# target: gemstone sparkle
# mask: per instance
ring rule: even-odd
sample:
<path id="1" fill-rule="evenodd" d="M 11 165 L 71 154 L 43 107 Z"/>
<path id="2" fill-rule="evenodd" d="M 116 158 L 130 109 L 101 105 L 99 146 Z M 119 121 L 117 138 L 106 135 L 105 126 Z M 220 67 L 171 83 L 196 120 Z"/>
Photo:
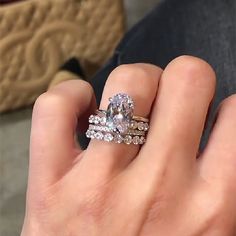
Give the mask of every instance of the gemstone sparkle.
<path id="1" fill-rule="evenodd" d="M 102 140 L 103 139 L 103 135 L 102 132 L 98 132 L 95 134 L 95 138 L 99 140 Z"/>
<path id="2" fill-rule="evenodd" d="M 112 134 L 110 133 L 106 133 L 104 136 L 104 140 L 108 142 L 111 142 L 113 139 L 114 138 Z"/>
<path id="3" fill-rule="evenodd" d="M 114 137 L 114 142 L 117 143 L 122 143 L 123 142 L 123 138 L 120 134 L 116 134 Z"/>
<path id="4" fill-rule="evenodd" d="M 132 136 L 128 135 L 126 135 L 124 139 L 124 142 L 127 144 L 131 144 L 132 142 Z"/>
<path id="5" fill-rule="evenodd" d="M 117 94 L 109 100 L 110 102 L 107 109 L 106 121 L 106 125 L 114 132 L 123 134 L 127 132 L 128 128 L 129 129 L 133 114 L 134 108 L 134 103 L 131 97 L 126 94 L 120 93 L 118 94 Z"/>

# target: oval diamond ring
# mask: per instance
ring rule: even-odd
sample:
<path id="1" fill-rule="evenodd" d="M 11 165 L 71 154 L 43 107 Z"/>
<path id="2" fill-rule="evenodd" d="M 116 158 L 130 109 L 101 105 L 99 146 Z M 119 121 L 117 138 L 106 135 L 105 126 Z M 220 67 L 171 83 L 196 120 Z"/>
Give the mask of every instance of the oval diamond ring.
<path id="1" fill-rule="evenodd" d="M 134 110 L 134 102 L 132 98 L 128 95 L 123 93 L 119 93 L 109 99 L 109 104 L 107 110 L 96 110 L 96 114 L 89 116 L 89 122 L 90 124 L 88 130 L 86 131 L 86 135 L 88 138 L 107 141 L 108 142 L 112 142 L 130 144 L 141 145 L 145 143 L 146 139 L 146 134 L 149 128 L 149 120 L 146 118 L 140 116 L 136 116 L 133 114 Z"/>

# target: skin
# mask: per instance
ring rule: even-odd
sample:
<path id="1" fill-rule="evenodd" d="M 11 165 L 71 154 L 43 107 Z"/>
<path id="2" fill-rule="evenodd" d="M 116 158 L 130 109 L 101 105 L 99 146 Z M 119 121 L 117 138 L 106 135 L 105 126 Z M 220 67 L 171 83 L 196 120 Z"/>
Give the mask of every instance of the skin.
<path id="1" fill-rule="evenodd" d="M 34 106 L 31 137 L 29 175 L 26 214 L 21 236 L 36 236 L 41 235 L 54 236 L 154 236 L 158 235 L 179 236 L 230 236 L 236 235 L 236 127 L 236 95 L 233 95 L 222 102 L 207 146 L 199 157 L 198 148 L 210 103 L 214 95 L 216 79 L 213 69 L 203 60 L 188 56 L 181 56 L 172 61 L 163 71 L 154 65 L 140 63 L 119 66 L 110 74 L 104 89 L 100 108 L 107 109 L 108 98 L 121 91 L 128 94 L 135 100 L 135 114 L 150 118 L 150 128 L 145 145 L 141 146 L 118 144 L 92 140 L 86 150 L 82 151 L 74 140 L 76 126 L 81 131 L 86 130 L 88 116 L 97 108 L 92 88 L 89 84 L 81 80 L 64 82 L 39 97 Z"/>

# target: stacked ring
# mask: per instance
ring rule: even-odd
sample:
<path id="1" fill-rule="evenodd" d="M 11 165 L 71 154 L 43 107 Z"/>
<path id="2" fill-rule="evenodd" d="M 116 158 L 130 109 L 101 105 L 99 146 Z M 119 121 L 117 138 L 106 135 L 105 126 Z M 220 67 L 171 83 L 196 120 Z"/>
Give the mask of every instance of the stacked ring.
<path id="1" fill-rule="evenodd" d="M 121 143 L 130 144 L 141 145 L 145 143 L 146 139 L 146 134 L 149 128 L 149 119 L 138 116 L 133 116 L 134 102 L 129 95 L 120 93 L 109 99 L 110 102 L 108 106 L 107 110 L 96 110 L 95 114 L 89 117 L 89 127 L 86 132 L 86 136 L 92 139 L 103 140 L 109 142 Z"/>

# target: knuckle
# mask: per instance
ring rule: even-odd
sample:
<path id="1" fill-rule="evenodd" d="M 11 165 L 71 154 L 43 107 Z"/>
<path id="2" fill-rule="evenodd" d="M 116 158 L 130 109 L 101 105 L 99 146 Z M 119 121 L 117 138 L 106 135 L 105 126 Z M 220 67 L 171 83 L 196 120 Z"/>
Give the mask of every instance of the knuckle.
<path id="1" fill-rule="evenodd" d="M 169 68 L 177 74 L 178 74 L 178 79 L 182 79 L 190 84 L 200 88 L 205 88 L 209 89 L 209 87 L 215 88 L 216 78 L 215 73 L 212 67 L 205 61 L 199 58 L 191 56 L 184 55 L 178 57 L 171 62 L 167 67 Z"/>
<path id="2" fill-rule="evenodd" d="M 196 73 L 197 72 L 200 70 L 210 69 L 214 74 L 214 72 L 212 68 L 207 62 L 200 58 L 195 57 L 186 55 L 182 55 L 173 60 L 174 63 L 177 63 L 185 68 L 189 69 L 191 71 Z"/>
<path id="3" fill-rule="evenodd" d="M 94 196 L 93 194 L 93 198 L 89 197 L 88 199 L 85 199 L 79 203 L 78 208 L 78 214 L 84 219 L 91 218 L 95 220 L 93 221 L 97 221 L 102 218 L 103 212 L 103 204 L 102 199 L 97 196 Z"/>
<path id="4" fill-rule="evenodd" d="M 166 210 L 167 204 L 166 197 L 165 197 L 160 194 L 158 194 L 155 199 L 154 203 L 151 206 L 148 212 L 147 219 L 147 223 L 155 223 L 159 221 L 160 221 L 161 217 L 162 217 L 161 214 L 162 213 L 165 208 Z"/>
<path id="5" fill-rule="evenodd" d="M 37 99 L 34 105 L 34 110 L 40 111 L 43 110 L 48 107 L 53 107 L 51 106 L 56 105 L 58 104 L 63 105 L 65 101 L 64 97 L 59 95 L 58 93 L 50 92 L 49 91 L 40 95 Z"/>
<path id="6" fill-rule="evenodd" d="M 150 75 L 150 73 L 147 67 L 141 66 L 137 64 L 129 64 L 125 65 L 121 65 L 119 66 L 111 72 L 111 74 L 109 77 L 108 82 L 115 83 L 121 83 L 128 87 L 130 87 L 130 86 L 135 88 L 134 84 L 137 85 L 141 85 L 145 88 L 146 87 L 152 87 L 154 84 L 154 82 Z"/>
<path id="7" fill-rule="evenodd" d="M 44 110 L 45 108 L 58 107 L 64 107 L 66 108 L 71 102 L 74 98 L 72 93 L 71 95 L 69 88 L 67 91 L 67 88 L 75 87 L 79 87 L 81 92 L 85 95 L 89 95 L 89 97 L 92 97 L 94 93 L 93 89 L 89 82 L 80 80 L 70 80 L 59 84 L 39 96 L 36 101 L 34 105 L 34 110 Z"/>
<path id="8" fill-rule="evenodd" d="M 234 112 L 233 116 L 234 115 L 236 115 L 235 106 L 236 108 L 236 94 L 232 95 L 225 99 L 223 101 L 220 105 L 220 111 L 223 112 L 228 112 L 226 113 L 230 112 L 230 113 Z"/>
<path id="9" fill-rule="evenodd" d="M 89 82 L 83 80 L 79 80 L 80 83 L 78 85 L 78 83 L 74 86 L 80 87 L 80 94 L 81 92 L 84 96 L 93 97 L 94 95 L 94 90 L 92 86 Z"/>
<path id="10" fill-rule="evenodd" d="M 84 194 L 82 194 L 78 201 L 78 206 L 77 211 L 79 216 L 84 219 L 92 219 L 96 222 L 100 222 L 109 211 L 110 205 L 109 203 L 111 198 L 111 193 L 109 189 L 109 187 L 100 187 L 95 190 L 91 191 L 90 191 Z"/>
<path id="11" fill-rule="evenodd" d="M 39 95 L 35 102 L 34 106 L 41 106 L 41 104 L 44 104 L 46 99 L 47 99 L 47 92 L 44 93 L 40 94 L 42 95 Z"/>
<path id="12" fill-rule="evenodd" d="M 223 219 L 227 217 L 228 213 L 226 215 L 225 209 L 225 205 L 221 204 L 217 205 L 212 208 L 210 213 L 206 214 L 207 220 L 206 218 L 205 224 L 208 225 L 208 228 L 215 228 L 217 225 L 219 228 L 223 228 L 225 227 L 223 222 L 225 221 Z"/>
<path id="13" fill-rule="evenodd" d="M 48 92 L 52 92 L 53 90 L 53 92 L 69 87 L 74 87 L 72 86 L 77 87 L 82 87 L 89 90 L 90 89 L 92 89 L 92 87 L 89 82 L 86 81 L 81 79 L 69 79 L 67 80 L 62 82 L 58 84 L 57 84 L 49 89 Z"/>
<path id="14" fill-rule="evenodd" d="M 202 210 L 204 213 L 203 221 L 204 223 L 203 228 L 213 229 L 217 226 L 220 229 L 224 229 L 227 225 L 223 224 L 226 222 L 230 222 L 232 214 L 232 205 L 228 194 L 227 191 L 221 188 L 215 188 L 212 192 L 212 190 L 205 195 L 200 199 L 200 203 L 202 206 Z"/>
<path id="15" fill-rule="evenodd" d="M 42 190 L 40 193 L 34 194 L 31 197 L 32 201 L 30 201 L 31 206 L 30 207 L 31 211 L 35 213 L 39 217 L 48 215 L 48 216 L 56 209 L 58 200 L 59 192 L 59 188 L 58 190 L 56 186 L 53 186 L 46 190 Z"/>

